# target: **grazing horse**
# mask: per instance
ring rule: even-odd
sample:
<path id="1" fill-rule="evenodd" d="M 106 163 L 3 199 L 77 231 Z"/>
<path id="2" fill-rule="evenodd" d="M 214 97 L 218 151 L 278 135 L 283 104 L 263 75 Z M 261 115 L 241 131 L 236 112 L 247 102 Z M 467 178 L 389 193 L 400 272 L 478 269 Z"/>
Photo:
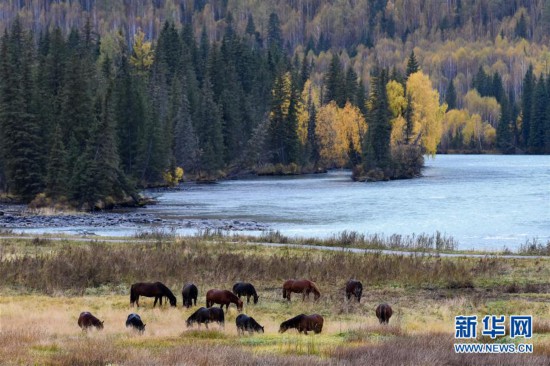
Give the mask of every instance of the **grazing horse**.
<path id="1" fill-rule="evenodd" d="M 196 305 L 198 294 L 198 289 L 196 285 L 192 283 L 187 283 L 189 284 L 185 284 L 182 290 L 183 303 L 183 307 L 184 306 L 188 308 L 192 306 L 193 306 L 193 300 L 194 302 L 195 307 Z"/>
<path id="2" fill-rule="evenodd" d="M 127 328 L 131 327 L 139 331 L 139 333 L 143 333 L 145 329 L 145 325 L 142 321 L 139 315 L 135 313 L 132 313 L 128 315 L 128 316 L 125 324 Z"/>
<path id="3" fill-rule="evenodd" d="M 241 282 L 237 282 L 233 287 L 233 293 L 239 297 L 243 296 L 247 296 L 247 304 L 249 303 L 251 295 L 254 299 L 254 304 L 257 304 L 259 297 L 253 285 L 249 283 Z"/>
<path id="4" fill-rule="evenodd" d="M 174 307 L 176 306 L 176 298 L 170 289 L 160 282 L 156 282 L 152 283 L 136 283 L 131 286 L 130 303 L 133 306 L 135 302 L 139 308 L 139 296 L 151 297 L 155 297 L 155 299 L 153 307 L 155 307 L 158 300 L 161 307 L 162 305 L 162 298 L 166 297 L 170 300 L 170 305 Z"/>
<path id="5" fill-rule="evenodd" d="M 264 327 L 258 324 L 255 320 L 255 319 L 244 314 L 241 314 L 237 316 L 236 321 L 236 326 L 239 334 L 244 334 L 245 331 L 248 331 L 249 333 L 258 332 L 264 333 Z"/>
<path id="6" fill-rule="evenodd" d="M 314 299 L 318 300 L 320 296 L 320 292 L 317 286 L 314 282 L 304 279 L 298 280 L 288 280 L 284 282 L 283 287 L 283 297 L 289 301 L 291 300 L 291 292 L 298 293 L 303 293 L 303 302 L 307 296 L 309 300 L 309 295 L 312 291 L 314 294 Z"/>
<path id="7" fill-rule="evenodd" d="M 89 328 L 94 327 L 98 329 L 99 330 L 103 329 L 104 325 L 103 326 L 104 322 L 100 320 L 89 312 L 83 312 L 79 315 L 78 322 L 78 326 L 84 331 L 88 330 Z"/>
<path id="8" fill-rule="evenodd" d="M 230 304 L 230 303 L 234 303 L 237 307 L 238 311 L 241 312 L 243 307 L 243 302 L 236 295 L 231 292 L 227 290 L 222 290 L 212 289 L 207 292 L 206 297 L 206 306 L 209 307 L 213 306 L 215 304 L 221 304 L 220 308 L 223 309 L 224 304 L 226 307 L 227 312 Z"/>
<path id="9" fill-rule="evenodd" d="M 380 303 L 376 309 L 376 315 L 378 319 L 381 324 L 388 324 L 391 317 L 393 313 L 391 306 L 385 303 L 381 304 Z"/>
<path id="10" fill-rule="evenodd" d="M 347 282 L 346 287 L 346 296 L 349 301 L 352 295 L 356 297 L 356 298 L 359 303 L 362 295 L 363 287 L 363 286 L 361 282 L 353 279 L 351 279 Z"/>
<path id="11" fill-rule="evenodd" d="M 299 333 L 305 332 L 306 336 L 308 331 L 313 331 L 317 334 L 321 332 L 322 330 L 324 320 L 322 316 L 318 314 L 314 314 L 310 315 L 300 314 L 300 315 L 285 321 L 281 323 L 279 331 L 280 333 L 284 333 L 287 329 L 296 328 Z"/>
<path id="12" fill-rule="evenodd" d="M 222 309 L 218 308 L 209 308 L 201 307 L 190 316 L 186 321 L 187 327 L 192 327 L 194 323 L 198 323 L 199 329 L 203 322 L 208 330 L 208 323 L 214 322 L 218 322 L 220 324 L 220 328 L 224 328 L 224 313 Z"/>

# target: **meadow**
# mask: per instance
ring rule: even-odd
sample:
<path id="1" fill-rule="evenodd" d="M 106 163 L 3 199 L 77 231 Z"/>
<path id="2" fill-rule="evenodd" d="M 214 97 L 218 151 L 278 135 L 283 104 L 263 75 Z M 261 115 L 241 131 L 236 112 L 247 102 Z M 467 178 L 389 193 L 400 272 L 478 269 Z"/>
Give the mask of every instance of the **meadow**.
<path id="1" fill-rule="evenodd" d="M 550 338 L 549 291 L 550 258 L 443 258 L 433 254 L 387 255 L 379 253 L 359 254 L 290 248 L 273 248 L 207 240 L 202 237 L 158 238 L 147 241 L 133 239 L 120 243 L 80 242 L 75 240 L 57 241 L 45 239 L 25 240 L 16 237 L 0 240 L 0 364 L 113 365 L 227 365 L 232 364 L 307 365 L 402 364 L 411 365 L 444 364 L 450 365 L 517 364 L 547 365 L 550 361 Z M 453 352 L 454 316 L 460 314 L 532 314 L 535 320 L 534 353 L 530 355 L 458 355 Z M 185 282 L 194 282 L 199 288 L 198 306 L 204 306 L 206 291 L 211 288 L 230 289 L 236 281 L 247 281 L 254 284 L 260 296 L 259 304 L 245 304 L 243 313 L 254 317 L 265 329 L 265 334 L 238 336 L 234 322 L 238 312 L 232 304 L 223 329 L 211 324 L 210 330 L 186 327 L 185 320 L 196 308 L 186 309 L 181 306 L 181 288 Z M 178 298 L 178 307 L 152 308 L 153 299 L 141 298 L 139 308 L 129 307 L 129 287 L 133 282 L 158 280 L 165 283 Z M 320 313 L 325 319 L 323 333 L 316 335 L 298 335 L 295 330 L 282 334 L 277 333 L 281 322 L 300 313 Z M 282 299 L 281 285 L 287 278 L 307 278 L 317 282 L 322 294 L 318 301 L 303 301 L 295 294 L 290 304 Z M 89 311 L 105 322 L 104 331 L 82 332 L 76 323 L 81 311 Z M 344 300 L 344 286 L 349 277 L 363 281 L 364 289 L 361 303 Z M 382 301 L 392 305 L 394 313 L 388 326 L 379 325 L 373 309 Z M 146 332 L 141 335 L 125 327 L 126 316 L 132 312 L 138 312 L 146 324 Z M 507 337 L 500 337 L 495 342 L 513 342 Z M 479 342 L 494 342 L 481 337 Z"/>

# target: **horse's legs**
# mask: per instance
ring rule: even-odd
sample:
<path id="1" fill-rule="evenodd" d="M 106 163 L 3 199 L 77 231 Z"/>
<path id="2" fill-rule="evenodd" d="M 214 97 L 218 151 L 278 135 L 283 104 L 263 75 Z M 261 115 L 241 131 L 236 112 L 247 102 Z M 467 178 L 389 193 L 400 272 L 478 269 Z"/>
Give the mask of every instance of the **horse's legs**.
<path id="1" fill-rule="evenodd" d="M 157 303 L 158 299 L 158 297 L 155 297 L 154 303 L 153 307 L 155 307 Z"/>
<path id="2" fill-rule="evenodd" d="M 139 306 L 139 295 L 137 295 L 136 298 L 135 302 L 138 308 Z"/>
<path id="3" fill-rule="evenodd" d="M 162 307 L 163 297 L 164 296 L 160 296 L 159 299 L 159 306 Z"/>
<path id="4" fill-rule="evenodd" d="M 194 304 L 196 307 L 197 298 L 196 296 L 194 299 Z"/>
<path id="5" fill-rule="evenodd" d="M 249 304 L 250 300 L 250 295 L 247 295 L 247 304 Z"/>

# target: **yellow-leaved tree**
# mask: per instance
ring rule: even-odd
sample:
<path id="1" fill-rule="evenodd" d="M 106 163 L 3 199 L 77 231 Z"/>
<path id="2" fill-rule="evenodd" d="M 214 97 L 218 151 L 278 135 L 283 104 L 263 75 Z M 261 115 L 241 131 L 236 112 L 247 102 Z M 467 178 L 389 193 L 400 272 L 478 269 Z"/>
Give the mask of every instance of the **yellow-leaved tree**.
<path id="1" fill-rule="evenodd" d="M 152 45 L 150 41 L 145 41 L 145 33 L 139 29 L 136 33 L 134 37 L 133 54 L 130 59 L 131 64 L 135 67 L 138 72 L 146 72 L 150 68 L 153 63 L 154 58 L 154 54 L 152 49 Z"/>
<path id="2" fill-rule="evenodd" d="M 410 75 L 407 81 L 406 86 L 407 94 L 411 97 L 413 109 L 413 129 L 412 142 L 420 142 L 427 154 L 435 155 L 437 147 L 440 141 L 442 132 L 442 122 L 447 106 L 447 104 L 439 105 L 439 95 L 438 91 L 434 89 L 428 76 L 422 73 L 422 70 Z"/>
<path id="3" fill-rule="evenodd" d="M 297 111 L 298 127 L 297 125 L 299 139 L 302 145 L 305 145 L 307 140 L 309 119 L 310 119 L 309 108 L 311 104 L 317 108 L 320 99 L 319 95 L 319 91 L 311 81 L 309 78 L 304 84 L 303 90 L 301 94 L 300 102 L 297 106 Z"/>
<path id="4" fill-rule="evenodd" d="M 404 140 L 405 120 L 403 116 L 403 113 L 407 105 L 407 102 L 402 84 L 394 80 L 392 80 L 387 83 L 386 88 L 388 97 L 389 107 L 392 113 L 391 126 L 392 124 L 391 141 L 392 146 L 396 145 Z"/>
<path id="5" fill-rule="evenodd" d="M 334 101 L 320 107 L 317 113 L 316 130 L 316 134 L 319 145 L 319 151 L 322 165 L 329 167 L 342 167 L 346 166 L 349 160 L 349 154 L 350 150 L 356 151 L 354 152 L 360 155 L 362 143 L 362 138 L 366 131 L 367 126 L 364 118 L 358 108 L 352 105 L 348 102 L 343 108 L 339 108 Z"/>

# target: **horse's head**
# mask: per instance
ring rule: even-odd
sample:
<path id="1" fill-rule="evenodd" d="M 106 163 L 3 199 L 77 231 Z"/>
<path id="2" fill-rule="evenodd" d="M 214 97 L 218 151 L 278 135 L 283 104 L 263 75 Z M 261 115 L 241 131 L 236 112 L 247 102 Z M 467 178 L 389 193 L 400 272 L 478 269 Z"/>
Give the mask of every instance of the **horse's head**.
<path id="1" fill-rule="evenodd" d="M 319 299 L 321 295 L 319 291 L 315 289 L 313 290 L 314 294 L 314 300 L 318 300 Z"/>
<path id="2" fill-rule="evenodd" d="M 286 322 L 281 323 L 279 331 L 279 333 L 283 333 L 287 331 L 290 327 L 289 328 L 288 322 L 284 321 Z M 262 328 L 263 330 L 263 327 Z"/>
<path id="3" fill-rule="evenodd" d="M 176 307 L 177 300 L 176 297 L 173 297 L 168 300 L 170 300 L 170 304 L 172 307 Z"/>
<path id="4" fill-rule="evenodd" d="M 258 302 L 259 296 L 258 295 L 254 295 L 254 304 L 257 304 Z"/>
<path id="5" fill-rule="evenodd" d="M 264 333 L 264 326 L 259 327 L 261 328 L 261 333 Z"/>
<path id="6" fill-rule="evenodd" d="M 243 308 L 243 301 L 239 299 L 237 302 L 237 308 L 239 312 L 241 312 Z"/>
<path id="7" fill-rule="evenodd" d="M 97 327 L 99 328 L 97 329 L 103 329 L 104 327 L 104 321 L 100 321 Z"/>
<path id="8" fill-rule="evenodd" d="M 192 327 L 193 323 L 193 319 L 190 318 L 186 320 L 186 324 L 188 328 L 191 327 Z"/>

